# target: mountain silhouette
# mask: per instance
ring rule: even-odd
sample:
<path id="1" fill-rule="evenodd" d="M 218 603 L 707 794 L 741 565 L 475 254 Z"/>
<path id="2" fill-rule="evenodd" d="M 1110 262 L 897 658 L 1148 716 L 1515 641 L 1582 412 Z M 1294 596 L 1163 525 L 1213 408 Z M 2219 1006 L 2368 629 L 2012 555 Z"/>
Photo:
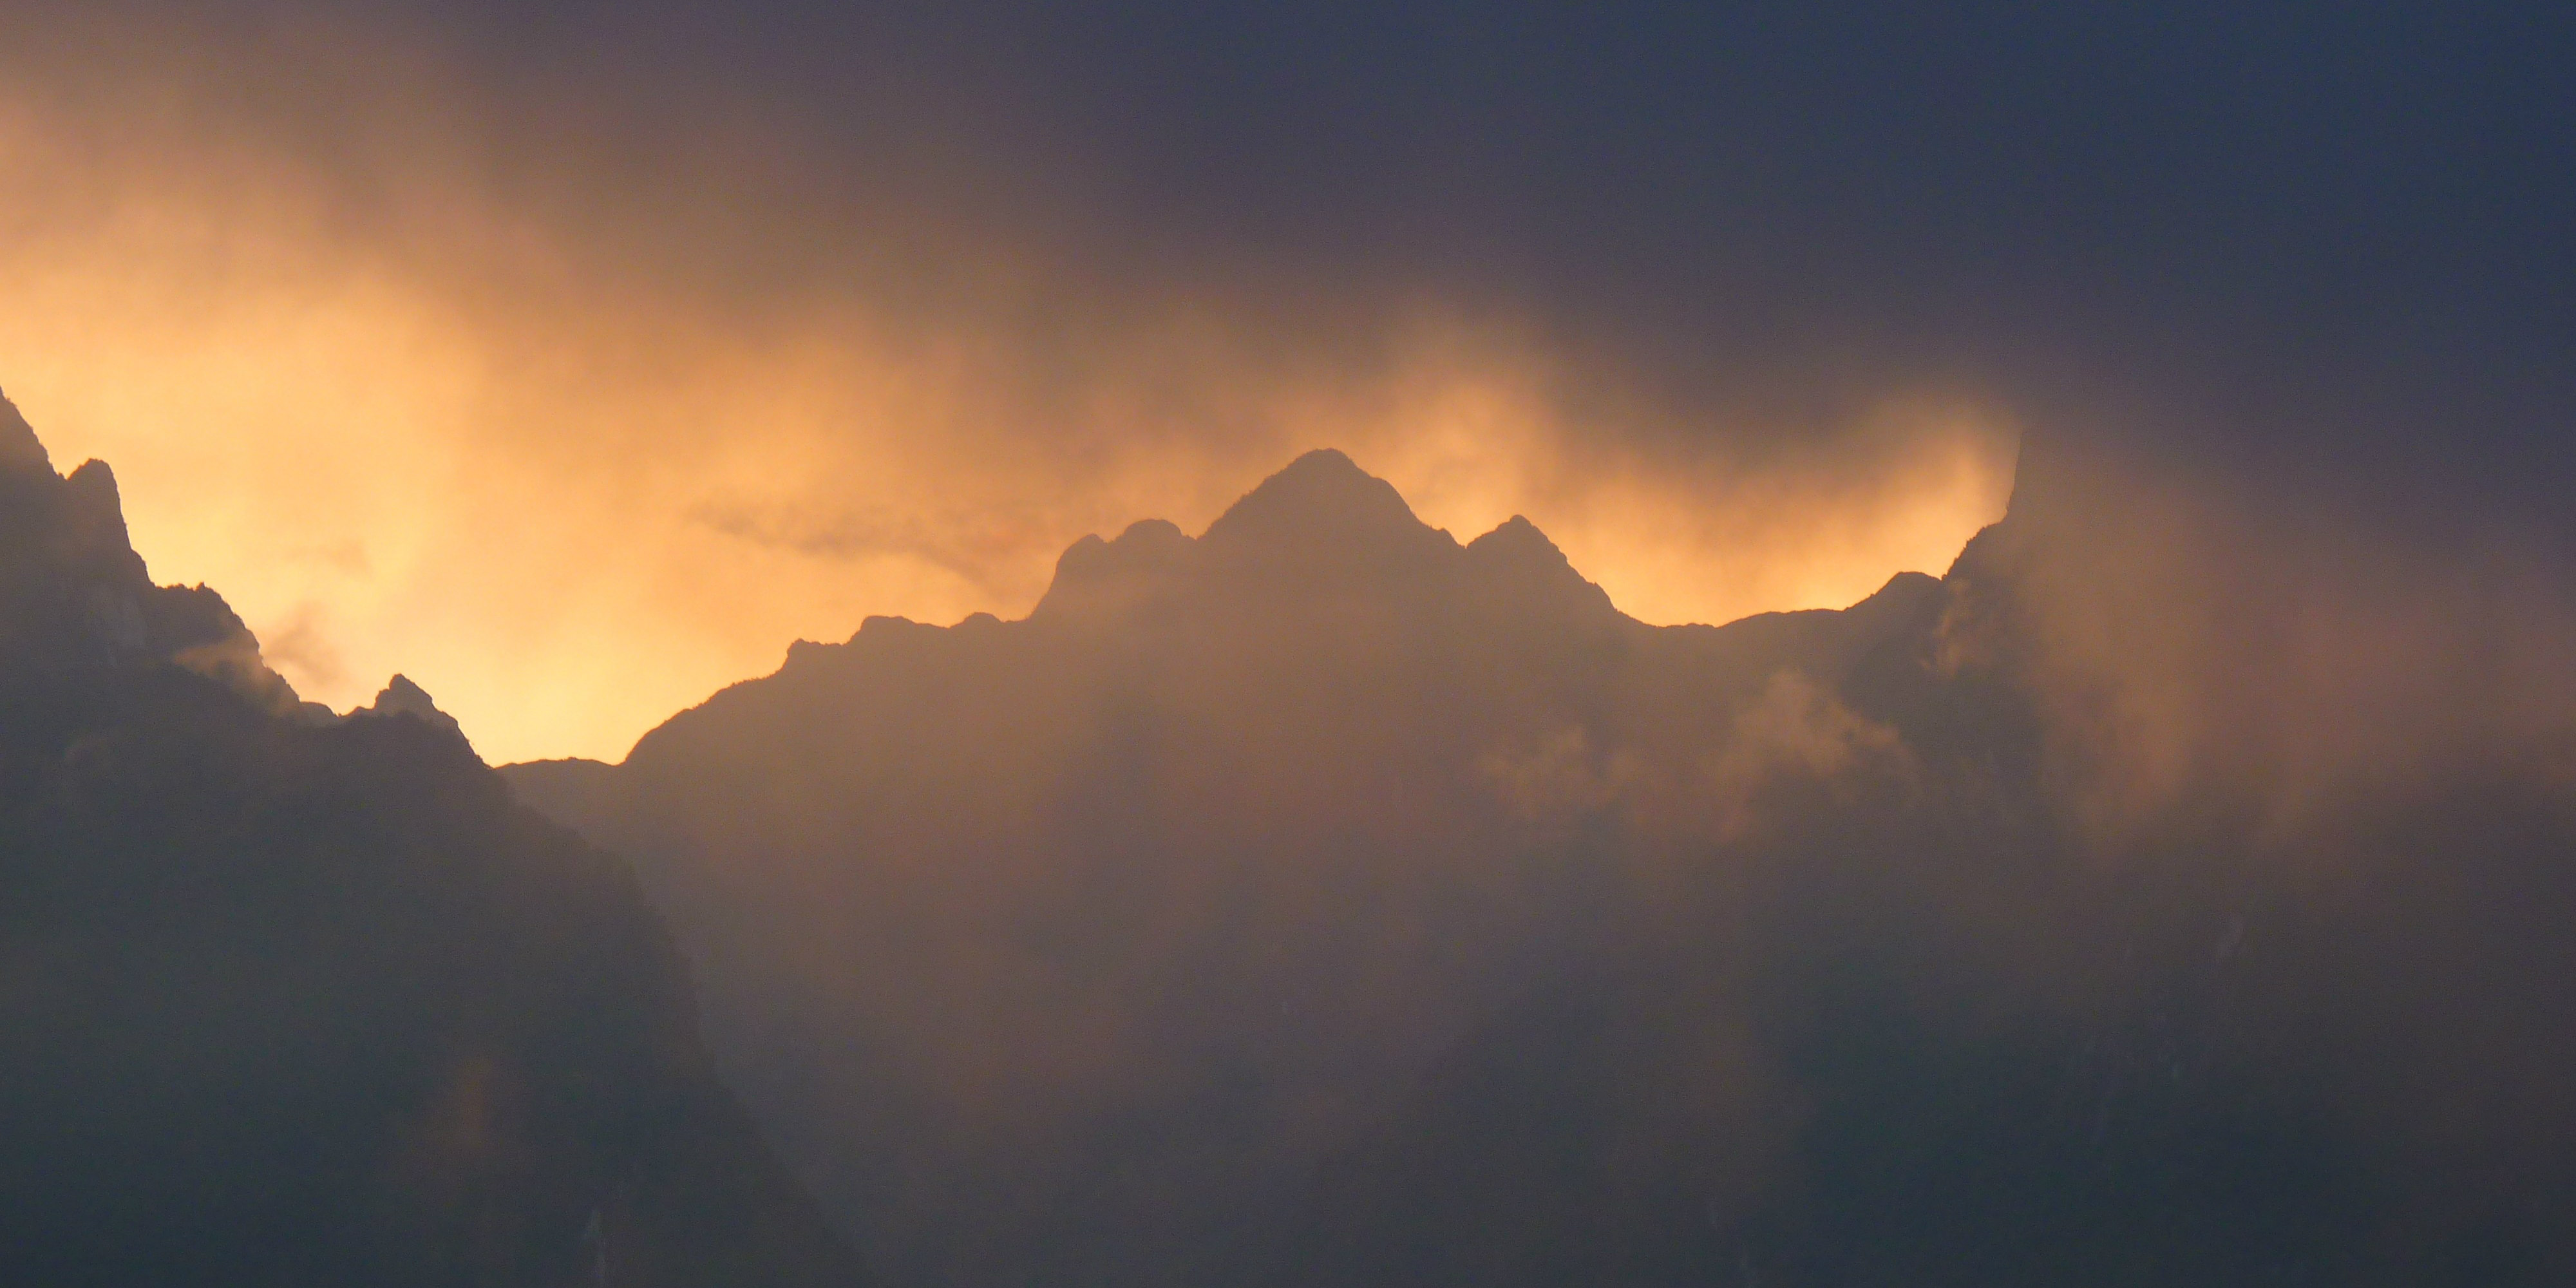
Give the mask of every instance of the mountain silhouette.
<path id="1" fill-rule="evenodd" d="M 893 1282 L 1212 1282 L 1277 1253 L 1314 1158 L 1388 1108 L 1411 1072 L 1564 955 L 1612 893 L 1586 851 L 1622 766 L 1592 731 L 1610 726 L 1683 755 L 1700 727 L 1757 698 L 1790 659 L 1833 674 L 1932 605 L 1932 579 L 1901 577 L 1860 611 L 1782 615 L 1721 629 L 1650 629 L 1625 618 L 1526 520 L 1462 546 L 1337 452 L 1314 452 L 1259 487 L 1194 540 L 1158 521 L 1069 548 L 1046 597 L 1022 623 L 975 617 L 947 630 L 875 617 L 845 644 L 797 644 L 779 674 L 730 689 L 649 734 L 621 767 L 562 761 L 506 768 L 523 797 L 635 858 L 697 960 L 719 1057 L 788 1154 Z"/>
<path id="2" fill-rule="evenodd" d="M 113 475 L 95 461 L 62 478 L 15 408 L 0 398 L 0 962 L 0 1281 L 33 1284 L 847 1284 L 861 1281 L 856 1261 L 760 1140 L 700 1049 L 687 971 L 624 865 L 518 805 L 424 692 L 397 676 L 373 707 L 345 720 L 297 699 L 214 591 L 155 586 L 128 543 Z"/>
<path id="3" fill-rule="evenodd" d="M 2309 557 L 2323 542 L 2154 489 L 2080 452 L 2026 453 L 2010 509 L 1938 577 L 1904 572 L 1851 608 L 1657 628 L 1627 618 L 1524 518 L 1461 544 L 1339 452 L 1301 456 L 1195 537 L 1158 520 L 1073 544 L 1031 616 L 934 627 L 882 616 L 671 718 L 624 760 L 486 767 L 432 696 L 401 675 L 347 716 L 299 700 L 215 592 L 152 583 L 103 463 L 60 474 L 14 407 L 0 403 L 0 1269 L 8 1282 L 283 1284 L 2559 1284 L 2576 1275 L 2576 995 L 2576 655 L 2541 581 L 2501 604 L 2455 567 Z"/>
<path id="4" fill-rule="evenodd" d="M 1195 539 L 1159 520 L 1074 544 L 1030 617 L 933 626 L 873 617 L 844 644 L 797 643 L 777 674 L 731 687 L 648 734 L 621 765 L 557 761 L 504 768 L 521 797 L 633 859 L 695 962 L 716 1062 L 885 1281 L 898 1284 L 2545 1283 L 2569 1271 L 2576 1105 L 2549 1073 L 2575 1052 L 2576 1004 L 2554 986 L 2576 945 L 2568 777 L 2520 747 L 2443 763 L 2290 824 L 2247 774 L 2215 774 L 2121 831 L 2103 824 L 2117 693 L 2076 644 L 2149 636 L 2180 602 L 2122 579 L 2151 546 L 2081 526 L 2113 509 L 2074 472 L 2025 471 L 2011 512 L 1941 577 L 1904 573 L 1852 608 L 1658 629 L 1625 618 L 1525 519 L 1459 545 L 1341 453 L 1313 452 L 1261 485 Z M 2257 634 L 2266 592 L 2199 586 Z"/>
<path id="5" fill-rule="evenodd" d="M 869 619 L 846 644 L 795 644 L 782 668 L 669 719 L 618 765 L 548 761 L 502 769 L 523 798 L 633 858 L 696 960 L 715 1059 L 887 1283 L 2554 1283 L 2575 1263 L 2561 1225 L 2576 1104 L 2546 1076 L 2571 1049 L 2575 1005 L 2544 984 L 2568 957 L 2576 892 L 2566 781 L 2520 751 L 2450 763 L 2288 828 L 2221 774 L 2110 841 L 2093 815 L 2121 742 L 2100 729 L 2107 682 L 2066 639 L 2125 639 L 2173 612 L 2165 585 L 2124 585 L 2144 546 L 2083 528 L 2111 508 L 2073 471 L 2024 471 L 2009 514 L 1940 577 L 1904 573 L 1852 608 L 1659 629 L 1626 618 L 1526 519 L 1458 545 L 1339 452 L 1295 460 L 1195 538 L 1158 519 L 1072 546 L 1026 621 Z M 2263 595 L 2197 589 L 2262 635 Z"/>

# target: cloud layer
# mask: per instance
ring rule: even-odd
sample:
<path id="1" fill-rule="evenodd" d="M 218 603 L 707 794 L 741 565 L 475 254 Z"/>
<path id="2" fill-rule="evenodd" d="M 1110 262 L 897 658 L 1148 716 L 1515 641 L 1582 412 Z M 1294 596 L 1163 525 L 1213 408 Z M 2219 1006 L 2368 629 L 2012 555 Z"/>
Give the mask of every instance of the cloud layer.
<path id="1" fill-rule="evenodd" d="M 1298 449 L 1338 444 L 1406 486 L 1428 517 L 1470 536 L 1527 511 L 1587 561 L 1625 607 L 1653 620 L 1721 620 L 1759 609 L 1849 602 L 1899 567 L 1936 566 L 2001 505 L 2015 428 L 2005 408 L 1964 385 L 1871 380 L 1810 409 L 1685 391 L 1513 296 L 1337 273 L 1303 282 L 1244 258 L 1180 254 L 1143 268 L 1015 217 L 954 221 L 955 194 L 917 174 L 849 182 L 849 158 L 743 92 L 698 82 L 687 112 L 645 96 L 636 76 L 593 60 L 504 76 L 462 27 L 417 15 L 335 22 L 198 16 L 170 27 L 139 15 L 33 20 L 0 94 L 0 166 L 12 197 L 0 226 L 0 378 L 65 459 L 114 458 L 136 502 L 138 544 L 163 578 L 224 585 L 299 688 L 345 707 L 400 668 L 420 677 L 496 757 L 616 753 L 660 715 L 773 662 L 787 639 L 844 637 L 870 611 L 939 619 L 1025 611 L 1072 539 L 1160 513 L 1191 527 Z"/>
<path id="2" fill-rule="evenodd" d="M 160 575 L 225 585 L 298 685 L 346 706 L 398 668 L 423 680 L 497 756 L 616 752 L 661 713 L 772 664 L 788 638 L 842 638 L 866 612 L 1017 614 L 1072 539 L 1157 514 L 1192 528 L 1301 448 L 1341 445 L 1464 538 L 1525 512 L 1645 620 L 1723 620 L 1754 609 L 1848 603 L 1900 568 L 1936 568 L 2000 508 L 2014 437 L 2031 425 L 2158 444 L 2209 473 L 2401 479 L 2421 512 L 2496 505 L 2567 463 L 2565 174 L 2564 23 L 2537 14 L 2272 23 L 2225 11 L 1927 20 L 1893 6 L 1739 11 L 1145 7 L 620 5 L 531 17 L 515 7 L 395 0 L 357 10 L 221 1 L 14 8 L 0 62 L 0 379 L 66 458 L 115 458 Z"/>

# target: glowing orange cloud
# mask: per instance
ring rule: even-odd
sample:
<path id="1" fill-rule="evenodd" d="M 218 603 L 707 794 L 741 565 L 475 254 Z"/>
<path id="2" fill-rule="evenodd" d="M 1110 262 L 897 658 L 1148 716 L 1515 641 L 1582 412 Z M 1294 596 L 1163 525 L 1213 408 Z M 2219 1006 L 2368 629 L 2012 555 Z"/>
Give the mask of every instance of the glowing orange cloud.
<path id="1" fill-rule="evenodd" d="M 309 698 L 347 708 L 399 669 L 427 687 L 491 759 L 619 755 L 646 728 L 728 682 L 771 670 L 793 638 L 845 638 L 870 613 L 949 622 L 972 612 L 1025 613 L 1073 539 L 1161 516 L 1194 530 L 1303 448 L 1339 445 L 1463 540 L 1524 513 L 1631 614 L 1659 623 L 1852 602 L 1903 568 L 1939 569 L 2003 507 L 2014 431 L 1991 407 L 1902 389 L 1845 424 L 1737 425 L 1721 413 L 1574 414 L 1570 393 L 1623 379 L 1499 311 L 1357 302 L 1320 331 L 1279 322 L 1259 290 L 1106 284 L 1006 246 L 851 243 L 849 231 L 770 212 L 729 225 L 697 211 L 667 227 L 600 197 L 576 220 L 477 172 L 471 124 L 441 116 L 433 71 L 409 67 L 395 110 L 358 88 L 283 112 L 292 123 L 334 122 L 331 143 L 242 125 L 170 72 L 134 100 L 51 97 L 22 77 L 0 95 L 0 381 L 66 466 L 97 456 L 118 469 L 136 543 L 159 579 L 217 586 L 261 637 L 274 665 Z M 696 238 L 767 244 L 807 233 L 838 248 L 835 271 L 796 291 L 709 289 Z"/>

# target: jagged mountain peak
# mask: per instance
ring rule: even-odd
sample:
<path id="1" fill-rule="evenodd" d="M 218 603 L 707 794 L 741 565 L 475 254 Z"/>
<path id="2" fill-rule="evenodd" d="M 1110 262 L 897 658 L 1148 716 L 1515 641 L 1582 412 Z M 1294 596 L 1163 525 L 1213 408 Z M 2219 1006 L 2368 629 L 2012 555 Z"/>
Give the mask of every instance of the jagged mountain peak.
<path id="1" fill-rule="evenodd" d="M 356 710 L 353 715 L 383 717 L 402 715 L 417 719 L 433 727 L 463 737 L 461 728 L 454 718 L 441 710 L 426 691 L 402 674 L 396 673 L 370 706 Z"/>
<path id="2" fill-rule="evenodd" d="M 1151 519 L 1132 524 L 1113 541 L 1091 534 L 1074 543 L 1060 556 L 1053 580 L 1033 616 L 1057 616 L 1069 612 L 1089 612 L 1147 595 L 1190 566 L 1198 544 L 1167 520 Z"/>
<path id="3" fill-rule="evenodd" d="M 168 663 L 220 680 L 263 707 L 294 710 L 293 690 L 261 661 L 255 639 L 219 595 L 205 588 L 157 587 L 131 544 L 115 475 L 107 463 L 92 459 L 63 477 L 53 473 L 49 456 L 15 408 L 0 398 L 0 684 L 58 684 L 66 675 Z"/>
<path id="4" fill-rule="evenodd" d="M 1462 592 L 1505 612 L 1616 618 L 1608 595 L 1574 568 L 1562 550 L 1525 516 L 1516 515 L 1463 547 L 1446 531 L 1422 522 L 1391 483 L 1369 474 L 1339 450 L 1308 452 L 1252 489 L 1195 541 L 1166 520 L 1140 520 L 1112 540 L 1088 535 L 1066 549 L 1033 618 L 1111 620 L 1143 605 L 1201 591 L 1271 594 L 1291 588 L 1365 598 L 1391 595 L 1403 603 L 1428 604 Z"/>
<path id="5" fill-rule="evenodd" d="M 114 472 L 95 460 L 61 477 L 15 408 L 0 400 L 0 884 L 12 893 L 0 958 L 44 969 L 0 972 L 10 1078 L 0 1190 L 11 1196 L 0 1252 L 6 1282 L 570 1282 L 579 1258 L 622 1283 L 865 1284 L 863 1271 L 711 1073 L 698 1041 L 687 969 L 621 863 L 516 808 L 426 692 L 401 675 L 351 721 L 305 702 L 261 662 L 256 640 L 212 589 L 154 585 L 128 538 Z M 448 732 L 416 737 L 395 714 Z"/>
<path id="6" fill-rule="evenodd" d="M 1550 538 L 1526 517 L 1516 514 L 1492 530 L 1468 543 L 1469 550 L 1536 560 L 1551 565 L 1568 565 L 1566 557 Z"/>
<path id="7" fill-rule="evenodd" d="M 1483 580 L 1493 584 L 1515 586 L 1541 597 L 1533 603 L 1545 603 L 1607 618 L 1615 612 L 1607 593 L 1576 570 L 1561 549 L 1525 516 L 1516 515 L 1469 543 L 1465 549 L 1467 560 Z"/>
<path id="8" fill-rule="evenodd" d="M 51 473 L 50 458 L 38 437 L 15 405 L 6 397 L 5 392 L 0 392 L 0 472 L 16 473 L 40 470 Z"/>
<path id="9" fill-rule="evenodd" d="M 113 556 L 131 551 L 131 541 L 123 513 L 120 489 L 111 467 L 105 461 L 93 459 L 73 470 L 63 481 L 64 521 L 74 530 L 70 535 L 88 549 Z"/>
<path id="10" fill-rule="evenodd" d="M 1422 523 L 1393 485 L 1364 471 L 1338 449 L 1319 449 L 1300 456 L 1236 502 L 1195 541 L 1170 522 L 1151 518 L 1131 525 L 1113 541 L 1091 534 L 1072 544 L 1060 558 L 1054 579 L 1034 616 L 1088 615 L 1131 607 L 1207 577 L 1215 584 L 1273 585 L 1320 577 L 1329 584 L 1366 584 L 1397 571 L 1399 582 L 1461 551 L 1450 534 Z"/>
<path id="11" fill-rule="evenodd" d="M 1197 544 L 1176 525 L 1156 518 L 1134 522 L 1115 539 L 1105 541 L 1095 535 L 1086 537 L 1069 547 L 1059 561 L 1059 578 L 1069 573 L 1078 576 L 1171 570 L 1186 562 Z"/>
<path id="12" fill-rule="evenodd" d="M 1332 448 L 1306 453 L 1256 487 L 1211 525 L 1200 541 L 1223 554 L 1289 557 L 1318 552 L 1388 554 L 1432 544 L 1455 546 L 1447 535 L 1422 523 L 1392 484 L 1363 470 L 1345 454 Z"/>

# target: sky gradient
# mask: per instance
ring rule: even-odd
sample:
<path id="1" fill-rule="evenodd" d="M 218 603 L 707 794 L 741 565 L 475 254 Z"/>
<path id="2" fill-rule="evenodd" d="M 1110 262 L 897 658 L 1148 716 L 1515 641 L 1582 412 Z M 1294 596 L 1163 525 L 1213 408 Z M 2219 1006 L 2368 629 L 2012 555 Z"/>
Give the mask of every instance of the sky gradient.
<path id="1" fill-rule="evenodd" d="M 663 715 L 776 663 L 791 638 L 843 639 L 866 614 L 1024 613 L 1073 539 L 1161 516 L 1193 531 L 1301 449 L 1338 445 L 1463 539 L 1526 513 L 1629 613 L 1659 623 L 1855 601 L 1903 568 L 1939 570 L 2003 504 L 2021 434 L 2104 435 L 2186 470 L 2397 526 L 2547 528 L 2548 478 L 2568 464 L 2569 202 L 2568 17 L 2539 8 L 2466 17 L 2093 7 L 1936 20 L 1907 8 L 1195 6 L 559 6 L 384 4 L 12 5 L 0 58 L 0 381 L 66 467 L 93 455 L 117 466 L 137 544 L 159 578 L 220 586 L 306 696 L 348 707 L 400 669 L 430 689 L 492 760 L 618 754 Z"/>

